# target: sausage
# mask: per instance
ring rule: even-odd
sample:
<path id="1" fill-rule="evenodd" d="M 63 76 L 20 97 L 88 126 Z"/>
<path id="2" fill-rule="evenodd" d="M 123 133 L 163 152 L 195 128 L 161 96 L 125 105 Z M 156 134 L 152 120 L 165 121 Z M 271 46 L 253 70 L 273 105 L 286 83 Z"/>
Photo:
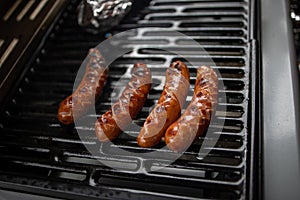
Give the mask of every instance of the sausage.
<path id="1" fill-rule="evenodd" d="M 93 102 L 93 97 L 96 101 L 98 99 L 107 79 L 107 69 L 105 61 L 98 49 L 89 49 L 88 57 L 85 72 L 82 80 L 72 95 L 69 96 L 60 103 L 58 111 L 58 120 L 62 123 L 67 125 L 74 122 L 74 118 L 77 119 L 86 113 L 88 109 L 92 106 Z"/>
<path id="2" fill-rule="evenodd" d="M 134 66 L 131 80 L 129 82 L 116 103 L 114 103 L 108 111 L 98 118 L 95 124 L 95 131 L 96 135 L 101 142 L 110 141 L 118 137 L 121 132 L 131 123 L 132 119 L 139 113 L 143 106 L 147 98 L 147 96 L 151 88 L 151 73 L 145 64 L 141 63 L 134 64 Z"/>
<path id="3" fill-rule="evenodd" d="M 193 97 L 189 105 L 181 117 L 172 124 L 167 130 L 165 134 L 165 141 L 169 149 L 178 152 L 182 152 L 186 150 L 194 140 L 197 137 L 201 136 L 207 129 L 210 123 L 211 117 L 214 112 L 217 103 L 218 87 L 218 78 L 216 72 L 208 66 L 203 66 L 197 69 L 197 76 L 194 91 Z"/>
<path id="4" fill-rule="evenodd" d="M 138 145 L 142 147 L 151 147 L 155 145 L 160 142 L 167 128 L 179 117 L 182 107 L 185 102 L 187 95 L 189 87 L 189 81 L 190 77 L 189 75 L 189 71 L 186 65 L 180 61 L 177 61 L 172 63 L 166 72 L 166 80 L 164 88 L 162 93 L 159 99 L 157 104 L 151 112 L 147 118 L 137 138 Z"/>

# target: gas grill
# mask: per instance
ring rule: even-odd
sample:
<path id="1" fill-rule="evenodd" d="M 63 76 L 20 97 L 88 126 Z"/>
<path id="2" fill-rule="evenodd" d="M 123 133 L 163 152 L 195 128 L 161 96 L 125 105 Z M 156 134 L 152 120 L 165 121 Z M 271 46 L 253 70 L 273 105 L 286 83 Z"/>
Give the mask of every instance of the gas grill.
<path id="1" fill-rule="evenodd" d="M 108 32 L 91 35 L 77 25 L 77 7 L 80 1 L 76 0 L 53 1 L 0 1 L 0 78 L 1 82 L 0 147 L 0 185 L 2 189 L 44 196 L 71 199 L 153 199 L 256 199 L 267 197 L 264 193 L 264 172 L 262 166 L 267 166 L 262 161 L 265 155 L 262 151 L 264 143 L 261 133 L 264 128 L 262 110 L 262 75 L 259 42 L 260 13 L 255 1 L 245 0 L 135 0 L 132 9 L 119 25 Z M 197 151 L 204 141 L 212 138 L 202 136 L 178 159 L 166 167 L 153 172 L 148 170 L 159 168 L 160 158 L 150 158 L 129 157 L 115 152 L 117 148 L 136 153 L 157 150 L 163 145 L 163 141 L 156 147 L 144 149 L 138 146 L 135 138 L 123 133 L 111 144 L 99 144 L 93 130 L 88 130 L 85 139 L 79 137 L 74 125 L 63 126 L 57 119 L 57 111 L 59 102 L 72 93 L 73 85 L 77 72 L 89 49 L 96 46 L 110 36 L 134 28 L 144 28 L 131 38 L 136 50 L 123 55 L 109 66 L 109 76 L 100 99 L 95 103 L 98 116 L 108 110 L 111 104 L 111 92 L 117 87 L 119 79 L 129 74 L 135 62 L 145 62 L 151 69 L 155 83 L 142 111 L 133 122 L 141 126 L 162 92 L 165 71 L 171 62 L 177 60 L 187 61 L 177 55 L 158 50 L 157 46 L 174 49 L 174 41 L 182 55 L 201 65 L 206 57 L 202 55 L 195 55 L 188 41 L 179 37 L 173 38 L 169 31 L 178 31 L 188 36 L 203 46 L 216 65 L 211 67 L 220 71 L 219 81 L 225 85 L 219 92 L 224 99 L 220 97 L 216 112 L 216 118 L 211 126 L 215 134 L 221 137 L 205 158 L 199 160 Z M 106 166 L 97 160 L 114 163 L 122 168 L 117 170 Z M 194 85 L 196 70 L 190 65 L 191 89 Z M 90 154 L 86 146 L 100 150 L 100 156 L 96 157 Z M 136 170 L 142 168 L 149 169 L 140 174 Z M 138 130 L 133 130 L 131 134 L 138 135 Z M 223 119 L 224 127 L 220 124 Z"/>

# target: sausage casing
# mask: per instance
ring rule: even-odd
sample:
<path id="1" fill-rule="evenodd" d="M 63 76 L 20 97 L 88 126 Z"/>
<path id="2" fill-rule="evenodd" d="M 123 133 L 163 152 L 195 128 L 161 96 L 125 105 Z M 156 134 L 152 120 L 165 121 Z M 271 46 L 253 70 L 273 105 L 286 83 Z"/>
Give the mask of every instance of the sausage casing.
<path id="1" fill-rule="evenodd" d="M 197 77 L 194 89 L 193 97 L 189 105 L 181 117 L 168 128 L 165 134 L 165 141 L 169 149 L 177 152 L 181 152 L 186 150 L 194 140 L 195 138 L 200 136 L 206 131 L 208 127 L 217 102 L 218 88 L 218 78 L 216 72 L 208 66 L 203 66 L 197 69 Z"/>
<path id="2" fill-rule="evenodd" d="M 74 118 L 77 119 L 84 115 L 87 111 L 92 105 L 94 101 L 98 99 L 107 79 L 107 67 L 104 59 L 98 49 L 90 49 L 88 55 L 85 72 L 82 80 L 72 95 L 69 96 L 60 103 L 58 111 L 58 119 L 61 123 L 66 124 L 70 124 L 74 122 Z"/>
<path id="3" fill-rule="evenodd" d="M 164 88 L 162 93 L 159 99 L 157 104 L 151 112 L 147 118 L 137 138 L 138 145 L 142 147 L 151 147 L 159 143 L 169 125 L 175 121 L 180 115 L 181 109 L 185 102 L 187 95 L 189 87 L 189 71 L 187 67 L 184 63 L 180 61 L 176 61 L 171 64 L 166 73 L 166 80 Z"/>
<path id="4" fill-rule="evenodd" d="M 132 119 L 139 113 L 143 106 L 146 100 L 148 94 L 151 88 L 151 72 L 145 64 L 141 63 L 136 63 L 134 66 L 131 80 L 129 82 L 116 103 L 113 104 L 109 111 L 108 111 L 98 118 L 95 124 L 95 131 L 98 138 L 101 142 L 112 140 L 119 136 L 120 133 L 131 123 Z"/>

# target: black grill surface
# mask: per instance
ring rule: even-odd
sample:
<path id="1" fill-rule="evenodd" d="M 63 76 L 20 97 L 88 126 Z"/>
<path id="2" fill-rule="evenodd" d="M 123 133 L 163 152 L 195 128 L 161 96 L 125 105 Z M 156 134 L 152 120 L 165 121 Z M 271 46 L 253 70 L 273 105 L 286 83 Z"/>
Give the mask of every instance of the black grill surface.
<path id="1" fill-rule="evenodd" d="M 168 32 L 159 32 L 154 26 L 182 32 L 200 43 L 212 57 L 215 63 L 212 67 L 219 70 L 221 76 L 219 80 L 224 82 L 224 88 L 219 91 L 226 98 L 220 98 L 216 114 L 217 119 L 212 125 L 215 134 L 220 134 L 220 139 L 209 154 L 202 161 L 197 158 L 199 146 L 208 138 L 201 137 L 176 161 L 162 170 L 135 174 L 135 169 L 142 165 L 149 169 L 157 169 L 159 158 L 150 158 L 146 160 L 136 159 L 114 154 L 114 147 L 136 152 L 151 151 L 140 148 L 133 137 L 123 134 L 110 145 L 99 143 L 92 131 L 88 136 L 88 140 L 80 140 L 74 126 L 62 126 L 56 118 L 59 102 L 71 93 L 77 71 L 89 48 L 93 47 L 105 39 L 108 34 L 90 35 L 79 28 L 76 22 L 76 8 L 79 1 L 72 1 L 58 20 L 42 46 L 38 51 L 36 58 L 30 63 L 16 90 L 11 92 L 13 97 L 4 107 L 0 119 L 0 186 L 24 191 L 75 199 L 92 198 L 123 198 L 131 199 L 156 197 L 161 198 L 190 199 L 199 198 L 242 199 L 247 198 L 250 191 L 250 168 L 252 160 L 250 156 L 253 135 L 248 114 L 251 113 L 249 100 L 254 97 L 250 96 L 251 47 L 250 42 L 250 18 L 251 4 L 246 0 L 187 0 L 154 0 L 150 1 L 136 1 L 133 9 L 117 28 L 111 31 L 112 35 L 131 28 L 148 27 L 144 33 L 143 41 L 136 40 L 138 51 L 128 53 L 113 63 L 110 68 L 108 81 L 96 106 L 97 114 L 103 113 L 110 107 L 111 99 L 110 95 L 118 80 L 129 71 L 133 63 L 141 60 L 150 67 L 157 86 L 153 87 L 143 110 L 134 122 L 142 125 L 149 110 L 160 96 L 163 84 L 163 77 L 170 62 L 182 58 L 154 49 L 158 45 L 172 46 Z M 201 66 L 201 55 L 195 55 L 184 47 L 189 45 L 183 38 L 177 38 L 176 42 L 181 49 L 183 55 L 194 60 L 198 58 Z M 112 169 L 100 163 L 96 159 L 118 163 L 124 169 L 120 170 Z M 102 154 L 99 158 L 95 158 L 88 152 L 83 144 L 98 148 Z M 153 42 L 142 48 L 148 37 Z M 195 77 L 195 70 L 191 68 L 191 77 Z M 224 128 L 217 122 L 224 119 Z M 191 78 L 192 88 L 195 79 Z M 161 148 L 162 143 L 154 148 Z M 164 33 L 166 37 L 159 37 Z"/>

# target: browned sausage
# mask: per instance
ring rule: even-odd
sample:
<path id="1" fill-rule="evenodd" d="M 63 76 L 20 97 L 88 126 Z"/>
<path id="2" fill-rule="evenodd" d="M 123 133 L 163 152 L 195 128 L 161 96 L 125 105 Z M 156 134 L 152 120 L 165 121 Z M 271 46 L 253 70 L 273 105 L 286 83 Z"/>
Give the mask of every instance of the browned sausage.
<path id="1" fill-rule="evenodd" d="M 90 49 L 86 66 L 85 73 L 82 80 L 77 88 L 74 93 L 61 102 L 58 111 L 58 119 L 61 123 L 66 124 L 70 124 L 74 122 L 74 118 L 77 119 L 83 115 L 91 107 L 93 102 L 94 102 L 92 98 L 96 100 L 99 96 L 105 84 L 107 76 L 107 71 L 105 61 L 101 54 L 100 54 L 99 50 L 95 49 Z"/>
<path id="2" fill-rule="evenodd" d="M 188 148 L 195 138 L 200 136 L 206 131 L 208 127 L 217 102 L 218 88 L 218 80 L 216 72 L 208 66 L 203 66 L 197 69 L 197 77 L 194 89 L 194 94 L 192 99 L 189 105 L 181 117 L 168 128 L 165 134 L 165 141 L 169 149 L 178 152 L 184 151 Z"/>
<path id="3" fill-rule="evenodd" d="M 144 63 L 138 63 L 134 65 L 131 81 L 130 81 L 122 93 L 118 101 L 112 105 L 111 109 L 101 116 L 97 120 L 95 124 L 95 130 L 97 138 L 102 142 L 115 139 L 131 122 L 134 117 L 139 113 L 143 106 L 146 100 L 148 94 L 151 88 L 151 72 Z"/>
<path id="4" fill-rule="evenodd" d="M 137 138 L 138 145 L 142 147 L 151 147 L 155 145 L 160 142 L 163 135 L 168 127 L 179 117 L 182 107 L 185 102 L 187 95 L 189 87 L 189 71 L 186 65 L 180 61 L 176 61 L 171 64 L 166 73 L 166 80 L 165 84 L 164 89 L 159 99 L 157 104 L 151 112 L 147 118 Z"/>

